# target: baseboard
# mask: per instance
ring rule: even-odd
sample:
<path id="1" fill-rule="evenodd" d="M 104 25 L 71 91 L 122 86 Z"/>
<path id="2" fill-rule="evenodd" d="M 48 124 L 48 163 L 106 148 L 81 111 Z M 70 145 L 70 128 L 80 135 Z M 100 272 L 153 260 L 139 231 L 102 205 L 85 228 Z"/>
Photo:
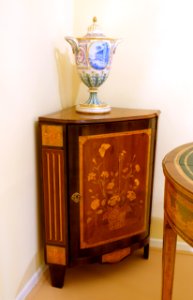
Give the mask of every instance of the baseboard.
<path id="1" fill-rule="evenodd" d="M 163 240 L 161 239 L 150 238 L 150 247 L 155 248 L 160 248 L 161 249 L 163 245 Z"/>
<path id="2" fill-rule="evenodd" d="M 178 251 L 182 251 L 190 253 L 193 253 L 193 248 L 190 246 L 185 242 L 181 241 L 177 241 L 176 250 Z M 158 248 L 162 249 L 163 245 L 163 240 L 161 239 L 157 239 L 151 238 L 150 241 L 150 247 L 154 248 Z"/>
<path id="3" fill-rule="evenodd" d="M 41 266 L 32 276 L 20 292 L 17 296 L 15 300 L 24 300 L 26 297 L 31 291 L 34 287 L 39 281 L 42 275 L 45 271 L 47 267 L 44 265 L 45 266 Z"/>

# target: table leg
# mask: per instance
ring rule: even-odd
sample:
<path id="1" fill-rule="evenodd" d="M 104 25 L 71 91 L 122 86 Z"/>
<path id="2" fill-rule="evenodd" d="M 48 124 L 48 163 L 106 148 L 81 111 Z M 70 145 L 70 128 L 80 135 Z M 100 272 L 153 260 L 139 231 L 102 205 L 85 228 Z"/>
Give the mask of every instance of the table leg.
<path id="1" fill-rule="evenodd" d="M 163 244 L 162 265 L 162 300 L 170 300 L 172 299 L 172 295 L 173 281 L 174 273 L 176 245 L 177 234 L 176 234 L 168 223 L 166 215 L 165 214 L 164 221 L 164 231 Z"/>

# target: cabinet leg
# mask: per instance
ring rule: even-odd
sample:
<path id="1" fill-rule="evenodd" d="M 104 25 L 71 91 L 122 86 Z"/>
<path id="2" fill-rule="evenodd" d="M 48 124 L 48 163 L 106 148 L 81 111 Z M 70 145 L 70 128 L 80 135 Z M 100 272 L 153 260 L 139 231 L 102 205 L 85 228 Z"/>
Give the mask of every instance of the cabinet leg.
<path id="1" fill-rule="evenodd" d="M 148 244 L 144 246 L 144 254 L 143 255 L 144 259 L 148 259 L 149 257 L 149 242 Z"/>
<path id="2" fill-rule="evenodd" d="M 51 283 L 53 287 L 62 288 L 64 284 L 64 280 L 65 274 L 66 266 L 56 265 L 49 265 L 50 275 L 51 279 Z"/>

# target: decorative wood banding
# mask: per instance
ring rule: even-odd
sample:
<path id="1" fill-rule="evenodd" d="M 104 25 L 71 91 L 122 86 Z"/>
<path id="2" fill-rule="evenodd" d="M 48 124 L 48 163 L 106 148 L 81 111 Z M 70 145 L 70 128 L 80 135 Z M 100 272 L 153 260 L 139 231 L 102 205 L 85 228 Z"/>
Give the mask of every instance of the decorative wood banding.
<path id="1" fill-rule="evenodd" d="M 46 149 L 42 149 L 43 163 L 43 175 L 44 179 L 43 183 L 44 201 L 44 205 L 46 213 L 45 215 L 46 233 L 46 242 L 57 242 L 63 244 L 65 243 L 64 224 L 64 183 L 63 185 L 64 179 L 64 163 L 63 150 Z"/>

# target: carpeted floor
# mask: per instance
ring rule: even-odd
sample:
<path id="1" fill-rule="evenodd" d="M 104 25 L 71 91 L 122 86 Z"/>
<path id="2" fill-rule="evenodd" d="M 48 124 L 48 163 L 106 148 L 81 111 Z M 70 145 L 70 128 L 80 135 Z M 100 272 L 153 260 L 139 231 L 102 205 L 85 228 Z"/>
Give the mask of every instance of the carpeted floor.
<path id="1" fill-rule="evenodd" d="M 41 280 L 28 296 L 25 300 L 77 300 L 161 300 L 161 267 L 162 254 L 161 250 L 155 249 L 150 249 L 150 256 L 148 260 L 143 260 L 141 250 L 131 256 L 116 264 L 96 264 L 79 266 L 72 268 L 68 268 L 66 272 L 65 283 L 64 287 L 61 289 L 51 287 L 49 279 L 49 272 L 45 272 Z M 193 300 L 193 286 L 192 282 L 193 274 L 193 255 L 185 253 L 177 253 L 175 268 L 175 274 L 173 294 L 173 300 Z"/>

